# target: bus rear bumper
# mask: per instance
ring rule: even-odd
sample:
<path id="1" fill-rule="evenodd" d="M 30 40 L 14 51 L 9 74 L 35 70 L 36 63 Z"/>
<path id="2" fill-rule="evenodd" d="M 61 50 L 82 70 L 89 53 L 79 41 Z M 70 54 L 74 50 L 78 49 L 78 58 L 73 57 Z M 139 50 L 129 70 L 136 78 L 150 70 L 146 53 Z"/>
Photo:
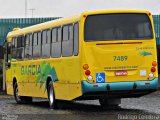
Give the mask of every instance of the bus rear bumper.
<path id="1" fill-rule="evenodd" d="M 119 97 L 123 98 L 130 97 L 139 97 L 148 94 L 157 90 L 158 88 L 158 78 L 154 78 L 156 79 L 146 81 L 142 81 L 128 82 L 123 82 L 107 83 L 96 83 L 92 84 L 86 81 L 82 81 L 82 90 L 83 96 L 92 96 L 96 97 L 100 96 L 111 97 Z"/>

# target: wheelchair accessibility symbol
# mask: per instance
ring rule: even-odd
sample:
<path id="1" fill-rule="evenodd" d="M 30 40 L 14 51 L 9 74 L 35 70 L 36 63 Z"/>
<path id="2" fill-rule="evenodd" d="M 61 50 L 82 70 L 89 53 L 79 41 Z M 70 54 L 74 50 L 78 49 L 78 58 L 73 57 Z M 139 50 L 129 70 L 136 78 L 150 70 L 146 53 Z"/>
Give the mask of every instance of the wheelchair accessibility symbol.
<path id="1" fill-rule="evenodd" d="M 96 73 L 96 83 L 104 83 L 105 81 L 105 73 Z"/>

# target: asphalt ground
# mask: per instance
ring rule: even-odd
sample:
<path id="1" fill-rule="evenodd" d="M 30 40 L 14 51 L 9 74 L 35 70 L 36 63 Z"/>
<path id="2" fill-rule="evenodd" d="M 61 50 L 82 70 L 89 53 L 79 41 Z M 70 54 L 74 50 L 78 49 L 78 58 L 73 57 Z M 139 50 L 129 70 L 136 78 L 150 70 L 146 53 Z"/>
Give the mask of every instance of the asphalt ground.
<path id="1" fill-rule="evenodd" d="M 98 101 L 98 100 L 81 101 L 65 102 L 60 102 L 58 103 L 59 109 L 55 110 L 51 110 L 49 107 L 48 101 L 45 99 L 33 99 L 33 102 L 29 104 L 17 104 L 15 101 L 13 96 L 6 95 L 2 93 L 0 93 L 0 119 L 5 120 L 119 120 L 160 120 L 160 91 L 138 98 L 130 98 L 122 99 L 122 101 L 119 107 L 109 107 L 103 110 Z"/>

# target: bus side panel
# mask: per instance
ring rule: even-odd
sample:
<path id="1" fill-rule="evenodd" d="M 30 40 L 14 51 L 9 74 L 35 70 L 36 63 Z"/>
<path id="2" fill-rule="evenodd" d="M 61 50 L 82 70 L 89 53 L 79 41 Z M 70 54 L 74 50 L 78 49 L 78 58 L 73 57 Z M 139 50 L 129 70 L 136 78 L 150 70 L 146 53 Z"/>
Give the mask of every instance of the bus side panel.
<path id="1" fill-rule="evenodd" d="M 56 99 L 67 100 L 72 100 L 82 95 L 81 89 L 81 85 L 80 82 L 81 84 L 80 71 L 80 62 L 79 58 L 81 57 L 67 57 L 60 60 L 62 61 L 58 63 L 52 62 L 55 63 L 51 66 L 54 66 L 57 74 L 58 80 L 59 81 L 55 81 L 54 86 Z"/>
<path id="2" fill-rule="evenodd" d="M 48 98 L 47 91 L 45 88 L 46 87 L 44 83 L 41 87 L 41 84 L 40 83 L 34 84 L 36 83 L 25 83 L 25 90 L 26 92 L 22 95 L 25 96 L 40 97 L 44 98 Z"/>
<path id="3" fill-rule="evenodd" d="M 55 95 L 56 99 L 67 100 L 71 100 L 77 97 L 81 96 L 82 92 L 81 88 L 80 67 L 80 62 L 79 57 L 68 57 L 61 59 L 63 58 L 44 60 L 34 61 L 29 64 L 26 62 L 21 62 L 20 64 L 21 68 L 23 66 L 27 67 L 27 69 L 26 69 L 17 70 L 22 72 L 20 74 L 16 73 L 19 77 L 20 78 L 16 78 L 19 80 L 19 87 L 20 95 L 23 96 L 28 96 L 37 97 L 48 98 L 46 86 L 46 81 L 48 76 L 51 76 L 53 83 L 55 91 Z M 35 72 L 37 67 L 38 70 L 38 66 L 40 66 L 40 74 L 33 75 L 33 73 L 37 73 Z M 30 67 L 32 72 L 26 71 Z M 43 77 L 42 79 L 42 75 L 43 73 Z M 44 77 L 45 79 L 45 80 L 43 79 Z M 33 67 L 34 65 L 34 69 Z"/>
<path id="4" fill-rule="evenodd" d="M 69 84 L 65 83 L 67 84 L 54 83 L 54 86 L 56 99 L 63 100 L 72 100 L 82 95 L 81 88 L 81 84 Z"/>
<path id="5" fill-rule="evenodd" d="M 16 65 L 12 63 L 11 62 L 11 66 L 9 67 L 6 66 L 6 84 L 7 94 L 13 95 L 14 94 L 13 87 L 13 78 L 16 76 L 13 76 L 13 74 L 16 68 Z"/>
<path id="6" fill-rule="evenodd" d="M 9 70 L 6 70 L 6 84 L 7 94 L 13 95 L 13 84 L 11 76 L 11 69 L 7 69 Z"/>
<path id="7" fill-rule="evenodd" d="M 40 81 L 43 79 L 41 78 L 37 80 L 37 79 L 40 75 L 42 78 L 41 73 L 40 66 L 42 63 L 43 62 L 39 60 L 37 61 L 33 61 L 27 62 L 25 61 L 19 62 L 19 65 L 21 69 L 19 71 L 21 72 L 17 73 L 20 79 L 18 79 L 21 84 L 20 85 L 20 95 L 23 96 L 27 96 L 38 97 L 47 98 L 48 96 L 47 97 L 46 82 L 46 78 L 45 81 Z"/>
<path id="8" fill-rule="evenodd" d="M 15 77 L 18 87 L 20 97 L 21 95 L 22 97 L 25 93 L 25 89 L 24 85 L 25 87 L 25 82 L 23 78 L 22 80 L 21 71 L 21 64 L 19 62 L 15 62 L 13 63 L 12 64 L 11 68 L 12 72 L 12 76 L 11 74 L 12 78 L 12 83 L 13 85 L 13 80 Z"/>

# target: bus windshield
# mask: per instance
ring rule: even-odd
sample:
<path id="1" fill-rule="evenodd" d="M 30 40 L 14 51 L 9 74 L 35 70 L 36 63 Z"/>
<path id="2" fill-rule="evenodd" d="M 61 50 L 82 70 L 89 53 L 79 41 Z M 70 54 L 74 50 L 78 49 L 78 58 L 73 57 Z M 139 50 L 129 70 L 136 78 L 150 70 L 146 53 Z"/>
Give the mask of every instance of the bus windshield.
<path id="1" fill-rule="evenodd" d="M 152 39 L 153 37 L 151 22 L 147 14 L 139 13 L 117 13 L 115 14 L 109 14 L 91 15 L 87 16 L 84 27 L 84 40 L 87 41 L 99 41 L 116 40 L 143 40 Z"/>

